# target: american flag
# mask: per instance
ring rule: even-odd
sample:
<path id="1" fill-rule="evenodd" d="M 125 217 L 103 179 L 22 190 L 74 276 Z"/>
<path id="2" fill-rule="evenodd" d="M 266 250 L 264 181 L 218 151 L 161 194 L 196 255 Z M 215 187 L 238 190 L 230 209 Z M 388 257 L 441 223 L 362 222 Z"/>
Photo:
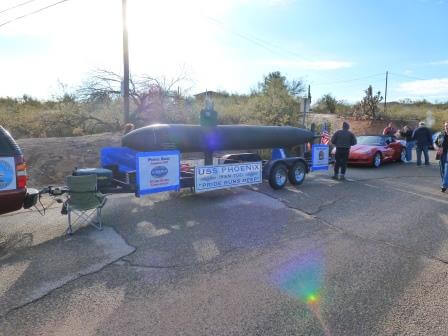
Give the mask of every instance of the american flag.
<path id="1" fill-rule="evenodd" d="M 331 138 L 327 130 L 327 128 L 325 124 L 321 134 L 321 144 L 329 145 Z"/>

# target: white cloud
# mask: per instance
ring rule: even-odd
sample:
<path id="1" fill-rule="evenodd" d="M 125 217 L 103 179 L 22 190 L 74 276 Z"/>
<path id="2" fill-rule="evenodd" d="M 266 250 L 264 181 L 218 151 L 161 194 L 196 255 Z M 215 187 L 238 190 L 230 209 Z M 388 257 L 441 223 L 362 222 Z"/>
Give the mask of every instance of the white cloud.
<path id="1" fill-rule="evenodd" d="M 423 80 L 419 80 L 403 83 L 401 83 L 397 89 L 397 91 L 407 95 L 416 96 L 423 97 L 421 96 L 432 97 L 448 97 L 448 78 L 441 78 L 439 79 Z"/>
<path id="2" fill-rule="evenodd" d="M 442 5 L 446 3 L 446 0 L 418 0 L 418 2 L 425 4 L 433 4 Z"/>
<path id="3" fill-rule="evenodd" d="M 443 60 L 439 61 L 431 62 L 428 64 L 433 65 L 448 65 L 448 60 Z"/>
<path id="4" fill-rule="evenodd" d="M 295 0 L 267 0 L 268 4 L 271 6 L 288 6 L 297 1 Z"/>
<path id="5" fill-rule="evenodd" d="M 335 70 L 340 69 L 349 68 L 353 66 L 353 62 L 343 61 L 328 60 L 308 61 L 301 61 L 279 60 L 271 60 L 269 61 L 261 61 L 260 63 L 264 65 L 292 68 L 294 69 L 313 70 Z"/>

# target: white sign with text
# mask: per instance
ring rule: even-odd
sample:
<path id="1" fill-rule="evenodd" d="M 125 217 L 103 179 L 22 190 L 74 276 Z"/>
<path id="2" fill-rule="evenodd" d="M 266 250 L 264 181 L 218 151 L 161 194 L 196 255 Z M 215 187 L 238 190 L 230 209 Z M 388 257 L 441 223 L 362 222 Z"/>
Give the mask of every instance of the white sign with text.
<path id="1" fill-rule="evenodd" d="M 195 192 L 202 192 L 214 190 L 262 183 L 262 162 L 248 162 L 246 163 L 231 164 L 195 167 Z"/>

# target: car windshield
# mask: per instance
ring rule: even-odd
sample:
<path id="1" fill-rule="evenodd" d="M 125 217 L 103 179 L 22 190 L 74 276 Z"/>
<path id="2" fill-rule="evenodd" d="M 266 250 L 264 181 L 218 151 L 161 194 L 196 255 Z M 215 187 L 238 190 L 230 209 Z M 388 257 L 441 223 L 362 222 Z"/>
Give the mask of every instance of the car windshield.
<path id="1" fill-rule="evenodd" d="M 371 146 L 380 145 L 384 145 L 385 141 L 383 137 L 379 136 L 360 136 L 358 137 L 357 138 L 357 144 L 366 145 L 373 145 Z"/>

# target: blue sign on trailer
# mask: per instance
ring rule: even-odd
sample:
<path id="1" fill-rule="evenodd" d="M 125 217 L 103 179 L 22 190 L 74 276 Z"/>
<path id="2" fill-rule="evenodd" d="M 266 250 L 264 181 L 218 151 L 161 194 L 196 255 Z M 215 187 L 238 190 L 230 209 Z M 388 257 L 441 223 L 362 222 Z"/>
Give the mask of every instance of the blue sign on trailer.
<path id="1" fill-rule="evenodd" d="M 136 192 L 137 198 L 147 194 L 170 191 L 179 191 L 180 187 L 180 152 L 176 150 L 168 150 L 170 151 L 148 152 L 138 152 L 136 155 L 136 176 L 137 188 Z"/>
<path id="2" fill-rule="evenodd" d="M 318 144 L 314 144 L 316 145 L 312 145 L 312 163 L 311 170 L 314 171 L 324 170 L 328 170 L 329 164 L 329 147 L 328 145 Z"/>

